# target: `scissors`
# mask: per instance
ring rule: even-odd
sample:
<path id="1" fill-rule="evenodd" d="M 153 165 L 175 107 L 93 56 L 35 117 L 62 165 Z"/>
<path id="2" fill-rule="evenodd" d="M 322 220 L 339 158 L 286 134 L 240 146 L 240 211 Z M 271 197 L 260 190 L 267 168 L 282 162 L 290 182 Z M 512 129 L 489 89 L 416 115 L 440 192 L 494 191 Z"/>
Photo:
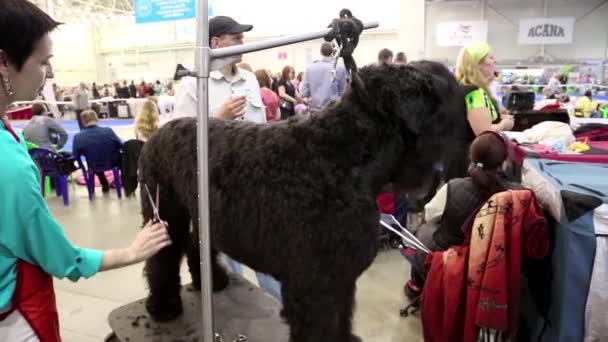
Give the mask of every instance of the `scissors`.
<path id="1" fill-rule="evenodd" d="M 148 188 L 147 184 L 144 184 L 149 201 L 153 209 L 153 213 L 154 217 L 153 222 L 157 223 L 161 223 L 167 226 L 167 223 L 160 218 L 159 209 L 158 210 L 159 202 L 159 186 L 157 183 L 156 196 L 156 201 L 154 201 L 151 195 L 149 188 Z"/>

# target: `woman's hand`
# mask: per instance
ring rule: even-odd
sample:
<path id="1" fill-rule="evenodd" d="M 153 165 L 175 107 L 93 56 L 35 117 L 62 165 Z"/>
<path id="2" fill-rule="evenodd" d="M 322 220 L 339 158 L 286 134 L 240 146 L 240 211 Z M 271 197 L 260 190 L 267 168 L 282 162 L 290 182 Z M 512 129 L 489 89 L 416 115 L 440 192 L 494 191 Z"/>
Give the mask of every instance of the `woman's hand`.
<path id="1" fill-rule="evenodd" d="M 509 131 L 513 129 L 514 125 L 514 117 L 511 115 L 502 115 L 501 118 L 500 125 L 503 131 Z"/>
<path id="2" fill-rule="evenodd" d="M 133 259 L 132 262 L 137 263 L 145 260 L 154 255 L 163 248 L 168 246 L 172 243 L 165 224 L 164 222 L 160 223 L 156 223 L 148 222 L 145 226 L 138 234 L 131 244 L 128 249 L 129 253 Z"/>

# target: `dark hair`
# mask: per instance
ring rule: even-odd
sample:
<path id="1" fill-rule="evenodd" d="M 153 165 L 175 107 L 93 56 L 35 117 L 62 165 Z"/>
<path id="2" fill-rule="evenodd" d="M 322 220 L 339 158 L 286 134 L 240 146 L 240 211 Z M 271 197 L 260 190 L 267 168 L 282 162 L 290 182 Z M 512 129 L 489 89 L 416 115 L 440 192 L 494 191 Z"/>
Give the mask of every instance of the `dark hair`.
<path id="1" fill-rule="evenodd" d="M 379 63 L 383 63 L 387 61 L 388 60 L 392 60 L 393 54 L 393 52 L 387 48 L 383 48 L 385 49 L 380 50 L 378 56 L 378 61 Z"/>
<path id="2" fill-rule="evenodd" d="M 584 96 L 591 98 L 592 96 L 592 92 L 591 90 L 587 90 L 586 92 L 585 90 Z"/>
<path id="3" fill-rule="evenodd" d="M 261 88 L 265 87 L 267 88 L 271 88 L 272 82 L 270 76 L 269 76 L 267 71 L 262 69 L 257 69 L 254 73 Z"/>
<path id="4" fill-rule="evenodd" d="M 32 104 L 32 115 L 37 116 L 44 114 L 46 112 L 46 108 L 44 104 L 39 102 L 37 102 Z"/>
<path id="5" fill-rule="evenodd" d="M 289 66 L 285 66 L 282 70 L 281 77 L 284 80 L 289 80 L 289 75 L 292 70 L 293 70 L 295 74 L 295 70 L 293 67 Z"/>
<path id="6" fill-rule="evenodd" d="M 398 52 L 395 57 L 395 60 L 396 62 L 407 63 L 407 58 L 405 53 L 403 52 Z"/>
<path id="7" fill-rule="evenodd" d="M 329 57 L 333 54 L 334 50 L 333 46 L 332 44 L 328 42 L 324 42 L 321 46 L 320 51 L 321 55 L 326 56 L 324 57 Z"/>
<path id="8" fill-rule="evenodd" d="M 489 197 L 496 193 L 506 191 L 506 187 L 503 180 L 503 174 L 501 168 L 508 156 L 506 139 L 500 134 L 492 131 L 488 131 L 480 134 L 472 143 L 469 150 L 470 159 L 472 164 L 469 174 L 474 184 L 484 195 Z"/>
<path id="9" fill-rule="evenodd" d="M 26 0 L 1 0 L 0 5 L 0 49 L 5 52 L 9 61 L 15 65 L 19 72 L 26 61 L 33 53 L 35 44 L 46 34 L 52 31 L 61 24 L 53 19 L 31 2 Z"/>

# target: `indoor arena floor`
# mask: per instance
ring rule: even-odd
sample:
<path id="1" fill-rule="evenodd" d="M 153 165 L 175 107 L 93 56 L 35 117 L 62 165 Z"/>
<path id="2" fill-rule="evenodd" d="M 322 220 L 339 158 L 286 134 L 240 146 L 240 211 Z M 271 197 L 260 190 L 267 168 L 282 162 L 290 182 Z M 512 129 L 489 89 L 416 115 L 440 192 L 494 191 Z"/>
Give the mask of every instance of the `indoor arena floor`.
<path id="1" fill-rule="evenodd" d="M 106 319 L 112 310 L 125 304 L 145 297 L 147 293 L 146 286 L 142 273 L 143 265 L 139 264 L 121 269 L 102 273 L 90 279 L 73 283 L 67 280 L 55 280 L 55 287 L 59 311 L 62 337 L 64 342 L 100 342 L 111 331 Z M 409 274 L 409 266 L 401 255 L 394 249 L 380 252 L 374 263 L 359 279 L 357 289 L 357 305 L 354 317 L 354 331 L 367 342 L 413 342 L 422 341 L 422 330 L 419 317 L 414 315 L 404 319 L 399 316 L 399 311 L 406 303 L 403 294 L 403 285 Z M 79 246 L 102 249 L 122 248 L 127 246 L 136 234 L 141 224 L 139 198 L 125 198 L 119 200 L 115 192 L 103 195 L 99 191 L 95 199 L 89 202 L 85 186 L 78 186 L 75 191 L 70 186 L 70 206 L 64 207 L 61 198 L 53 196 L 47 197 L 47 202 L 54 215 L 63 226 L 70 240 Z M 101 122 L 101 125 L 112 126 L 118 135 L 125 140 L 133 137 L 132 120 Z M 182 270 L 182 283 L 191 282 L 184 263 Z M 68 121 L 66 125 L 71 136 L 75 133 L 73 123 Z M 255 279 L 252 275 L 245 273 L 246 278 Z M 15 127 L 21 127 L 18 122 Z"/>

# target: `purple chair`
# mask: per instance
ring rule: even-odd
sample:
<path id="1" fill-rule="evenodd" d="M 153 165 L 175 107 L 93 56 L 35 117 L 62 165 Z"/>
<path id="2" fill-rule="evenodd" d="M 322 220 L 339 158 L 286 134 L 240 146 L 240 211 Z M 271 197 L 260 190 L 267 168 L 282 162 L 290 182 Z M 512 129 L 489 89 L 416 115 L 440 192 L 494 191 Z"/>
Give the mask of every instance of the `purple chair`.
<path id="1" fill-rule="evenodd" d="M 95 173 L 111 170 L 113 171 L 115 185 L 118 196 L 118 198 L 122 198 L 122 186 L 120 176 L 120 169 L 122 157 L 122 152 L 120 146 L 112 143 L 98 143 L 94 144 L 91 144 L 75 152 L 76 158 L 80 167 L 83 171 L 90 200 L 93 200 L 93 197 L 95 189 Z M 82 160 L 83 156 L 86 160 L 86 168 Z"/>
<path id="2" fill-rule="evenodd" d="M 62 170 L 60 161 L 68 160 L 73 158 L 60 155 L 53 151 L 40 148 L 31 148 L 28 152 L 37 165 L 41 173 L 40 182 L 41 191 L 43 198 L 45 195 L 45 191 L 44 180 L 46 176 L 51 177 L 54 182 L 58 196 L 63 196 L 63 201 L 65 206 L 69 206 L 68 178 L 69 172 L 65 170 Z"/>

